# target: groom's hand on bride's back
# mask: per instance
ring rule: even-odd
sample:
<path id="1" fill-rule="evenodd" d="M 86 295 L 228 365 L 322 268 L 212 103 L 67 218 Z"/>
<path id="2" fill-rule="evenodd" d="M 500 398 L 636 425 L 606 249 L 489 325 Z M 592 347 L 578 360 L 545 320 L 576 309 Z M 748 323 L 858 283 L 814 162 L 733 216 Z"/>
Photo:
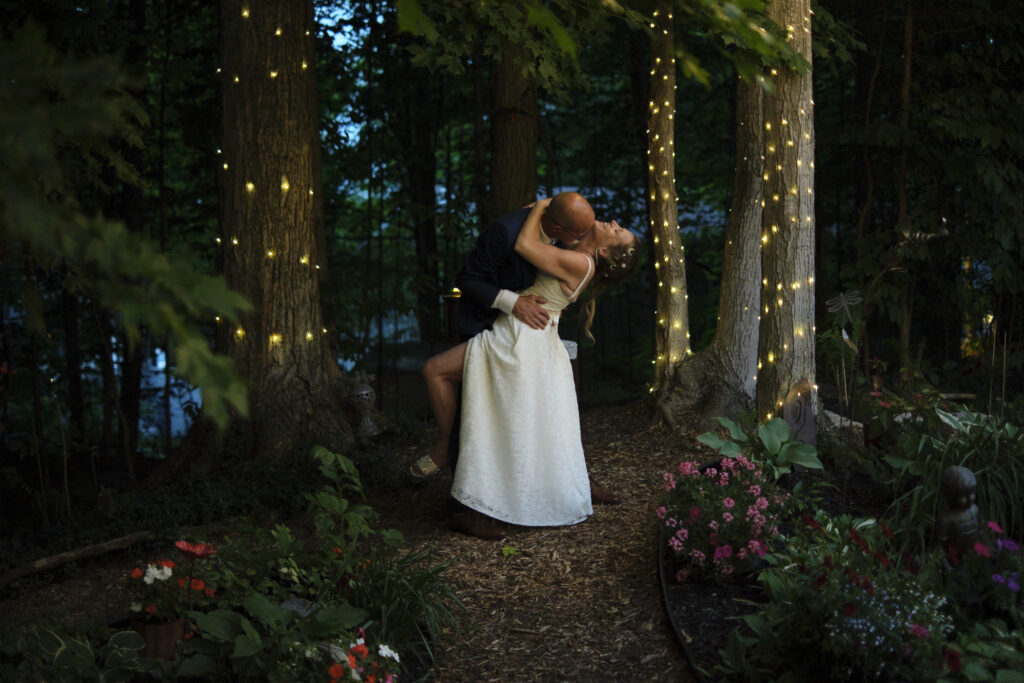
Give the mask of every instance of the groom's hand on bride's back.
<path id="1" fill-rule="evenodd" d="M 541 305 L 547 302 L 545 298 L 535 295 L 520 295 L 513 306 L 512 313 L 522 322 L 532 328 L 537 329 L 544 329 L 547 325 L 550 318 L 549 314 Z"/>

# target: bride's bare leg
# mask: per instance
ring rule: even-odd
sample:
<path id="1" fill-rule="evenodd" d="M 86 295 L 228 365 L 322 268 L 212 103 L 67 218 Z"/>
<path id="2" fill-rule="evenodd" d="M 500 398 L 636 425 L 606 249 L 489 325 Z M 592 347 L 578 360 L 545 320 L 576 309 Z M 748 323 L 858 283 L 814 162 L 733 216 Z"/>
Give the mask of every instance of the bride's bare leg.
<path id="1" fill-rule="evenodd" d="M 438 437 L 428 454 L 435 465 L 442 467 L 448 464 L 448 446 L 454 422 L 457 405 L 457 384 L 462 381 L 463 367 L 467 343 L 462 343 L 428 359 L 422 371 L 427 388 L 429 405 L 439 425 Z"/>

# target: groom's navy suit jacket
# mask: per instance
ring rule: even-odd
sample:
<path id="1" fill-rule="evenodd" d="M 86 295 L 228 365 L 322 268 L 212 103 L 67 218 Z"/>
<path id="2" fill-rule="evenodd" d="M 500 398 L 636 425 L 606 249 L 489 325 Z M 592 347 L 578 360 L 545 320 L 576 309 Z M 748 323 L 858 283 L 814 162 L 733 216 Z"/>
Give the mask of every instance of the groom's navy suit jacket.
<path id="1" fill-rule="evenodd" d="M 514 246 L 522 226 L 530 212 L 528 207 L 509 213 L 494 221 L 482 232 L 466 263 L 456 276 L 456 285 L 462 293 L 459 301 L 457 317 L 459 333 L 464 341 L 484 330 L 490 328 L 500 311 L 491 307 L 500 289 L 520 290 L 533 284 L 538 270 L 514 251 Z"/>

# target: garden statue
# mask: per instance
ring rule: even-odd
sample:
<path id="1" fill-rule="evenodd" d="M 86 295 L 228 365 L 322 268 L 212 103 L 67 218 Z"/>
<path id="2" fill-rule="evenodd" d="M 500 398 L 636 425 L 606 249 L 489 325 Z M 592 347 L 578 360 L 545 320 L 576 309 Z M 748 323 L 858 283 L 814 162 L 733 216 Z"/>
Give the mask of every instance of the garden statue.
<path id="1" fill-rule="evenodd" d="M 359 437 L 367 438 L 380 434 L 380 429 L 373 418 L 372 411 L 377 397 L 371 383 L 374 377 L 358 371 L 354 376 L 357 383 L 351 390 L 349 396 L 349 402 L 359 415 L 360 419 L 356 432 Z"/>
<path id="2" fill-rule="evenodd" d="M 958 564 L 960 557 L 973 548 L 979 537 L 982 525 L 982 518 L 976 501 L 976 478 L 971 470 L 962 466 L 950 466 L 943 472 L 940 483 L 941 490 L 946 506 L 938 521 L 935 532 L 936 543 L 945 551 L 947 561 Z"/>
<path id="3" fill-rule="evenodd" d="M 789 425 L 792 431 L 793 439 L 817 447 L 817 429 L 814 416 L 813 407 L 812 389 L 808 380 L 804 378 L 793 385 L 788 393 L 783 406 L 783 418 Z"/>

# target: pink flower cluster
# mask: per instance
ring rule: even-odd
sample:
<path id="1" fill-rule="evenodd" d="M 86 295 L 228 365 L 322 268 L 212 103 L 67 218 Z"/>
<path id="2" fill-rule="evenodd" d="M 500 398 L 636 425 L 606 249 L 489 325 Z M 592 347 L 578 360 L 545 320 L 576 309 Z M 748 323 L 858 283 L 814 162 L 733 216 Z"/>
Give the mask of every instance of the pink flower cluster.
<path id="1" fill-rule="evenodd" d="M 667 494 L 663 505 L 657 508 L 656 515 L 671 532 L 667 539 L 667 545 L 684 568 L 677 573 L 677 579 L 703 575 L 728 576 L 734 572 L 736 563 L 753 556 L 762 556 L 769 551 L 768 541 L 778 534 L 777 521 L 790 495 L 774 491 L 774 482 L 766 481 L 762 469 L 745 457 L 741 455 L 702 469 L 696 461 L 683 461 L 678 468 L 678 477 L 672 473 L 664 473 Z"/>

